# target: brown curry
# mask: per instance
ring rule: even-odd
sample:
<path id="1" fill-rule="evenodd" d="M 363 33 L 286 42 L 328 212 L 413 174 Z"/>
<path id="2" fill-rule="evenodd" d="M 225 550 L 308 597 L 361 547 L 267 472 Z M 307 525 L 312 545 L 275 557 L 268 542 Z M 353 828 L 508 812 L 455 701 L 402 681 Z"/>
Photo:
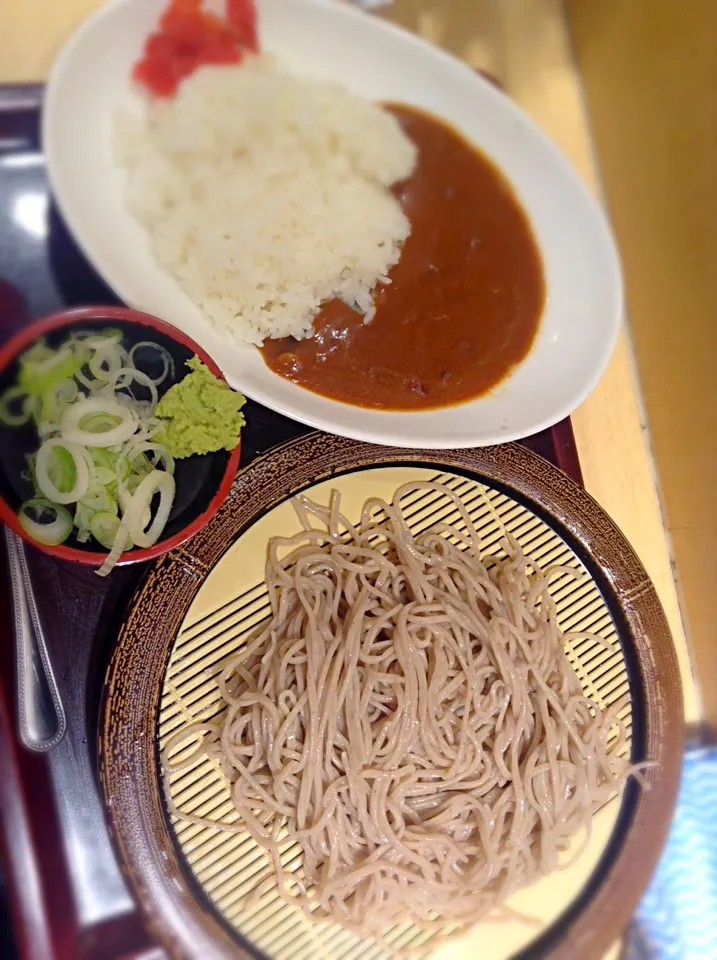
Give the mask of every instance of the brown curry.
<path id="1" fill-rule="evenodd" d="M 315 336 L 302 341 L 289 338 L 265 341 L 261 354 L 274 372 L 318 394 L 364 407 L 403 410 L 436 408 L 476 398 L 498 384 L 528 353 L 536 333 L 545 298 L 541 258 L 526 215 L 500 171 L 454 130 L 435 118 L 405 105 L 388 105 L 420 152 L 414 175 L 394 189 L 413 226 L 397 265 L 390 271 L 391 284 L 376 288 L 376 317 L 365 325 L 362 316 L 340 301 L 326 303 L 314 322 Z"/>

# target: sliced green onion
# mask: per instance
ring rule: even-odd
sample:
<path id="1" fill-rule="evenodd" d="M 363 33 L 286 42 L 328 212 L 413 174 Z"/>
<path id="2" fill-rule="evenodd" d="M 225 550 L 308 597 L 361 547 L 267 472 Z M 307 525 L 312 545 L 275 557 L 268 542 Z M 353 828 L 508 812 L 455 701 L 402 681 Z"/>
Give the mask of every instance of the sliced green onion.
<path id="1" fill-rule="evenodd" d="M 85 543 L 90 539 L 91 533 L 91 521 L 96 513 L 81 501 L 77 503 L 74 514 L 74 525 L 76 529 L 76 538 L 81 543 Z"/>
<path id="2" fill-rule="evenodd" d="M 168 350 L 158 344 L 148 341 L 141 341 L 131 348 L 129 355 L 130 361 L 141 369 L 143 365 L 136 359 L 136 354 L 141 351 L 154 353 L 158 354 L 163 364 L 163 369 L 161 375 L 156 378 L 151 378 L 158 387 L 166 378 L 169 373 L 174 377 L 175 367 L 174 361 Z"/>
<path id="3" fill-rule="evenodd" d="M 146 374 L 141 371 L 131 367 L 123 367 L 113 373 L 108 379 L 109 383 L 113 386 L 115 390 L 124 390 L 128 388 L 132 381 L 136 381 L 148 389 L 150 394 L 152 410 L 158 402 L 158 391 L 154 381 Z"/>
<path id="4" fill-rule="evenodd" d="M 123 422 L 121 418 L 115 415 L 104 413 L 90 413 L 82 417 L 79 423 L 80 430 L 96 433 L 104 433 L 118 426 Z"/>
<path id="5" fill-rule="evenodd" d="M 29 400 L 27 390 L 20 386 L 14 386 L 5 391 L 0 398 L 0 422 L 8 426 L 21 426 L 28 422 L 31 415 L 25 401 Z"/>
<path id="6" fill-rule="evenodd" d="M 41 399 L 37 396 L 33 396 L 28 394 L 23 403 L 23 409 L 29 418 L 35 419 L 36 423 L 40 422 Z"/>
<path id="7" fill-rule="evenodd" d="M 53 438 L 43 442 L 36 455 L 35 468 L 35 474 L 37 483 L 44 496 L 53 503 L 62 504 L 73 503 L 83 498 L 89 484 L 89 467 L 82 448 L 77 445 L 60 438 Z M 64 450 L 72 459 L 75 471 L 75 484 L 70 490 L 60 490 L 50 477 L 50 470 L 53 464 L 57 462 L 57 450 Z"/>
<path id="8" fill-rule="evenodd" d="M 90 523 L 90 530 L 93 537 L 107 550 L 111 550 L 117 536 L 121 521 L 117 514 L 105 513 L 97 513 L 93 517 Z"/>
<path id="9" fill-rule="evenodd" d="M 40 369 L 51 360 L 56 357 L 57 351 L 53 351 L 47 344 L 45 340 L 41 338 L 34 344 L 19 356 L 19 363 L 21 367 L 27 370 L 33 370 Z"/>
<path id="10" fill-rule="evenodd" d="M 51 388 L 58 382 L 74 377 L 84 364 L 88 354 L 80 343 L 67 342 L 60 350 L 53 350 L 41 341 L 20 356 L 20 369 L 17 383 L 32 395 L 41 395 Z"/>
<path id="11" fill-rule="evenodd" d="M 92 482 L 112 489 L 117 483 L 117 478 L 115 468 L 116 457 L 111 454 L 107 448 L 93 447 L 89 451 L 93 466 L 92 473 Z"/>
<path id="12" fill-rule="evenodd" d="M 176 487 L 174 479 L 164 471 L 155 470 L 143 479 L 133 496 L 126 515 L 130 515 L 130 525 L 129 532 L 135 544 L 141 547 L 148 547 L 153 545 L 158 539 L 167 522 L 173 502 Z M 154 517 L 149 525 L 144 520 L 145 510 L 150 506 L 155 493 L 160 494 L 160 503 Z"/>
<path id="13" fill-rule="evenodd" d="M 46 545 L 57 545 L 63 543 L 72 531 L 72 517 L 67 509 L 42 498 L 34 498 L 23 503 L 18 512 L 18 516 L 20 524 L 30 537 L 39 543 Z"/>
<path id="14" fill-rule="evenodd" d="M 37 342 L 20 356 L 17 384 L 0 396 L 0 421 L 19 426 L 33 419 L 41 442 L 36 452 L 27 457 L 27 469 L 22 475 L 34 485 L 35 496 L 20 508 L 21 520 L 35 540 L 43 543 L 60 542 L 74 530 L 77 541 L 84 543 L 93 538 L 110 552 L 98 573 L 105 576 L 127 548 L 152 546 L 161 537 L 175 498 L 174 460 L 166 446 L 152 439 L 164 427 L 155 414 L 159 385 L 174 371 L 173 357 L 163 346 L 145 340 L 126 350 L 121 329 L 97 328 L 71 334 L 59 348 L 50 347 L 44 339 Z M 137 361 L 143 361 L 148 370 L 140 369 Z"/>
<path id="15" fill-rule="evenodd" d="M 88 363 L 88 367 L 93 376 L 102 381 L 109 381 L 117 371 L 124 367 L 130 356 L 117 340 L 109 339 L 104 341 L 102 345 L 97 348 Z"/>
<path id="16" fill-rule="evenodd" d="M 135 433 L 132 438 L 132 443 L 138 443 L 151 440 L 154 435 L 162 429 L 162 422 L 157 418 L 145 416 L 142 420 L 142 424 Z"/>
<path id="17" fill-rule="evenodd" d="M 166 524 L 174 500 L 175 484 L 173 477 L 163 471 L 153 471 L 141 483 L 129 501 L 117 531 L 116 537 L 109 555 L 97 572 L 99 576 L 106 576 L 111 570 L 131 541 L 142 547 L 151 546 L 158 540 Z M 147 513 L 151 511 L 151 504 L 155 493 L 160 493 L 160 503 L 154 518 L 147 520 Z"/>
<path id="18" fill-rule="evenodd" d="M 160 462 L 163 464 L 163 469 L 167 472 L 173 475 L 175 470 L 175 461 L 173 457 L 166 446 L 160 444 L 147 441 L 143 441 L 138 443 L 129 445 L 125 455 L 134 468 L 135 461 L 142 455 L 148 466 L 156 468 Z M 150 456 L 154 453 L 154 457 Z"/>
<path id="19" fill-rule="evenodd" d="M 50 387 L 42 394 L 39 406 L 38 419 L 42 422 L 58 423 L 62 413 L 77 397 L 79 392 L 75 379 L 66 378 L 58 381 Z"/>
<path id="20" fill-rule="evenodd" d="M 93 350 L 100 350 L 111 344 L 119 345 L 123 338 L 122 331 L 116 328 L 105 328 L 100 333 L 88 332 L 84 340 L 85 346 Z"/>
<path id="21" fill-rule="evenodd" d="M 114 513 L 118 514 L 118 505 L 116 500 L 110 494 L 105 487 L 98 485 L 91 486 L 79 502 L 92 512 Z"/>
<path id="22" fill-rule="evenodd" d="M 75 489 L 77 482 L 77 471 L 72 454 L 64 447 L 58 443 L 51 447 L 47 463 L 47 473 L 55 488 L 62 493 L 67 493 Z"/>
<path id="23" fill-rule="evenodd" d="M 143 473 L 132 473 L 128 479 L 125 488 L 126 492 L 131 497 L 145 478 L 152 471 L 149 469 Z"/>
<path id="24" fill-rule="evenodd" d="M 26 462 L 27 460 L 29 478 L 32 485 L 35 496 L 35 499 L 42 498 L 42 493 L 37 482 L 35 465 L 36 463 L 36 453 L 26 455 Z"/>
<path id="25" fill-rule="evenodd" d="M 137 428 L 138 422 L 133 411 L 116 400 L 104 397 L 88 397 L 77 401 L 63 413 L 60 423 L 61 434 L 72 442 L 79 443 L 89 446 L 107 447 L 123 443 L 131 437 Z M 98 432 L 81 429 L 80 424 L 86 415 L 100 413 L 116 417 L 121 421 L 110 429 Z"/>
<path id="26" fill-rule="evenodd" d="M 76 378 L 82 386 L 91 392 L 95 392 L 100 389 L 106 386 L 106 381 L 100 380 L 87 376 L 83 369 L 80 369 L 75 375 Z"/>
<path id="27" fill-rule="evenodd" d="M 115 462 L 115 471 L 116 481 L 121 488 L 129 478 L 131 472 L 131 468 L 128 458 L 122 453 L 120 453 Z"/>
<path id="28" fill-rule="evenodd" d="M 125 514 L 128 510 L 132 501 L 132 497 L 145 477 L 151 472 L 151 467 L 146 473 L 140 474 L 133 473 L 128 479 L 127 485 L 118 487 L 117 494 L 122 514 Z M 151 510 L 149 504 L 145 509 L 141 519 L 143 528 L 146 528 L 150 522 L 151 516 Z"/>

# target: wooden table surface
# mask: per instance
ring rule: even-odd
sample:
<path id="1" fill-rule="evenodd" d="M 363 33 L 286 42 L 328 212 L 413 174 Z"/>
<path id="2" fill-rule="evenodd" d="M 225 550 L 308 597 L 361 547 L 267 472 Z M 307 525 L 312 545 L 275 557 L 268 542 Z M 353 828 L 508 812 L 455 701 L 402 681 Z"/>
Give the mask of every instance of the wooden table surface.
<path id="1" fill-rule="evenodd" d="M 565 152 L 591 189 L 598 190 L 598 179 L 589 127 L 561 0 L 449 0 L 399 0 L 381 9 L 380 14 L 418 33 L 497 77 L 511 95 L 543 128 Z M 635 377 L 630 339 L 627 329 L 621 336 L 611 364 L 595 391 L 573 415 L 573 425 L 587 491 L 610 513 L 632 543 L 656 585 L 671 625 L 683 670 L 687 722 L 697 725 L 701 715 L 690 663 L 665 534 L 641 398 Z M 100 0 L 0 0 L 0 83 L 41 81 L 45 78 L 56 52 L 82 19 L 102 4 Z"/>
<path id="2" fill-rule="evenodd" d="M 717 742 L 717 590 L 717 498 L 717 323 L 717 179 L 713 160 L 717 154 L 717 59 L 714 54 L 714 38 L 717 34 L 717 4 L 712 0 L 691 0 L 683 5 L 667 0 L 565 0 L 599 160 L 601 180 L 622 256 L 627 282 L 627 309 L 660 484 L 663 510 L 678 577 L 684 620 L 702 695 L 706 737 Z"/>

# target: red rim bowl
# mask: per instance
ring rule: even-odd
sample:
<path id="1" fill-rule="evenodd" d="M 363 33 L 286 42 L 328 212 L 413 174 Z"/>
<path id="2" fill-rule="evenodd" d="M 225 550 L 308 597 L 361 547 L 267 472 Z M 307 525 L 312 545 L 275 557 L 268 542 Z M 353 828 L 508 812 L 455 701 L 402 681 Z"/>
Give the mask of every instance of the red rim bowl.
<path id="1" fill-rule="evenodd" d="M 194 354 L 220 379 L 226 380 L 217 364 L 196 342 L 171 325 L 155 317 L 129 308 L 106 306 L 86 306 L 57 312 L 30 324 L 10 338 L 0 349 L 0 379 L 23 351 L 39 338 L 65 328 L 82 327 L 89 323 L 111 321 L 146 327 Z M 122 554 L 117 562 L 122 565 L 154 559 L 185 542 L 208 523 L 216 513 L 228 494 L 239 465 L 241 442 L 229 454 L 218 488 L 202 511 L 175 533 L 148 548 L 135 548 Z M 107 550 L 84 549 L 63 545 L 47 545 L 36 542 L 22 527 L 16 513 L 4 497 L 0 494 L 0 520 L 26 541 L 42 551 L 53 556 L 91 566 L 100 566 L 108 554 Z"/>

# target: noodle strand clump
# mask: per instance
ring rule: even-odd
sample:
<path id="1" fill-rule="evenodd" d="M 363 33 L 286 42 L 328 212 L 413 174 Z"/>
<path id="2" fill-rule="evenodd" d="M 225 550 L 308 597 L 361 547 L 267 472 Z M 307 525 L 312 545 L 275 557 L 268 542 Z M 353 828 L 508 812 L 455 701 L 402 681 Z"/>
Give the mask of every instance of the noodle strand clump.
<path id="1" fill-rule="evenodd" d="M 232 796 L 243 827 L 271 854 L 281 894 L 304 907 L 315 919 L 328 918 L 360 934 L 381 935 L 390 926 L 408 920 L 432 931 L 471 924 L 502 904 L 511 893 L 558 867 L 571 838 L 590 827 L 592 814 L 616 793 L 631 769 L 625 754 L 625 733 L 616 717 L 622 702 L 603 711 L 585 695 L 568 659 L 548 583 L 556 568 L 543 572 L 509 539 L 500 558 L 482 558 L 479 538 L 461 499 L 438 483 L 412 483 L 399 488 L 391 503 L 369 499 L 357 527 L 341 516 L 337 492 L 327 508 L 300 497 L 293 502 L 306 530 L 270 543 L 266 571 L 272 616 L 223 671 L 219 685 L 227 707 L 219 733 L 204 724 L 204 751 L 215 751 L 232 783 Z M 463 520 L 451 528 L 441 523 L 413 536 L 400 504 L 407 495 L 433 492 L 452 499 Z M 286 870 L 279 856 L 294 841 L 302 852 L 300 869 Z"/>

